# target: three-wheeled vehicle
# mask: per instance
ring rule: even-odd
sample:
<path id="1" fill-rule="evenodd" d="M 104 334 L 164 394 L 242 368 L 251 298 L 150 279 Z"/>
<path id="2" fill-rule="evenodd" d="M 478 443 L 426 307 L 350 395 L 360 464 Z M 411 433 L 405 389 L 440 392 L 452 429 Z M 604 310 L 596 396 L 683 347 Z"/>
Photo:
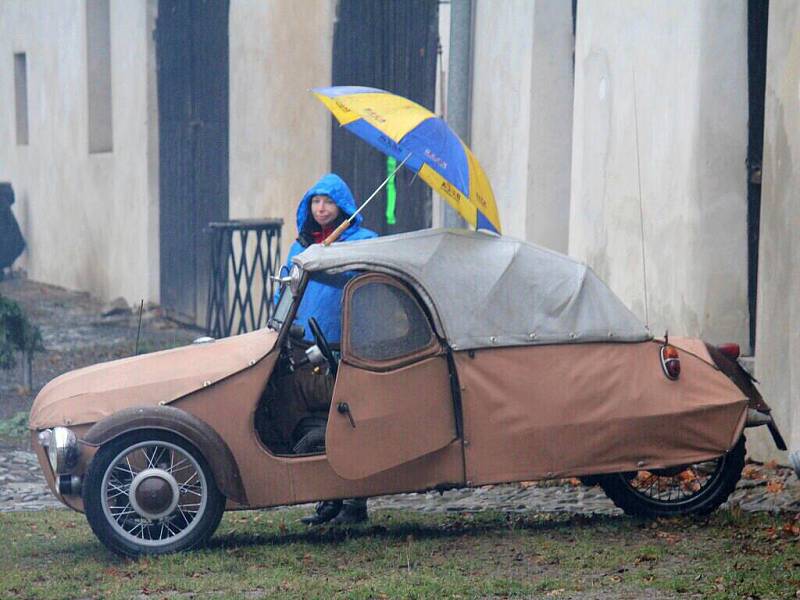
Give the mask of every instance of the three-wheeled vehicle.
<path id="1" fill-rule="evenodd" d="M 29 422 L 39 460 L 52 492 L 68 506 L 84 512 L 96 536 L 113 551 L 128 555 L 165 553 L 196 546 L 211 537 L 224 511 L 347 498 L 573 476 L 600 485 L 616 504 L 632 515 L 663 515 L 710 512 L 725 500 L 739 479 L 744 459 L 744 426 L 767 425 L 782 444 L 769 410 L 729 346 L 717 347 L 689 338 L 657 339 L 585 265 L 551 251 L 507 237 L 457 230 L 428 230 L 371 240 L 311 247 L 296 257 L 268 328 L 221 340 L 104 363 L 62 375 L 46 385 L 34 402 Z M 341 348 L 334 349 L 311 321 L 317 343 L 306 348 L 292 325 L 307 282 L 318 277 L 343 285 Z M 300 391 L 299 377 L 336 377 L 326 398 Z"/>

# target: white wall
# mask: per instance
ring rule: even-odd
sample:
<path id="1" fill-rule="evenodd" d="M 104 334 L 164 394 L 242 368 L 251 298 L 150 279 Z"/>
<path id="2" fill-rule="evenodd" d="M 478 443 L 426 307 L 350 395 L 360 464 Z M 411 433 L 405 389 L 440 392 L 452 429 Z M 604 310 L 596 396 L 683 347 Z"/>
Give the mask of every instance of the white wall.
<path id="1" fill-rule="evenodd" d="M 473 102 L 472 111 L 472 148 L 491 181 L 505 234 L 531 241 L 566 253 L 568 236 L 572 101 L 572 3 L 559 0 L 509 0 L 502 3 L 488 0 L 477 0 L 475 14 Z"/>
<path id="2" fill-rule="evenodd" d="M 230 218 L 254 218 L 279 217 L 284 219 L 283 240 L 283 258 L 296 236 L 296 207 L 304 192 L 330 168 L 331 130 L 330 112 L 308 92 L 310 88 L 330 85 L 335 0 L 270 0 L 231 0 L 230 9 Z"/>
<path id="3" fill-rule="evenodd" d="M 20 263 L 33 279 L 86 291 L 102 298 L 121 295 L 132 303 L 141 298 L 158 301 L 158 235 L 157 154 L 157 128 L 152 31 L 157 1 L 133 2 L 110 0 L 111 53 L 111 87 L 113 103 L 113 152 L 96 154 L 88 153 L 86 29 L 86 9 L 83 0 L 6 0 L 0 4 L 0 89 L 6 98 L 13 98 L 13 52 L 26 52 L 28 72 L 29 146 L 16 146 L 14 102 L 0 103 L 0 180 L 11 180 L 17 195 L 16 213 L 29 246 Z"/>
<path id="4" fill-rule="evenodd" d="M 792 450 L 800 450 L 800 200 L 797 195 L 800 188 L 800 6 L 792 0 L 771 0 L 769 19 L 761 216 L 757 310 L 756 375 L 761 382 L 761 391 L 773 410 L 774 417 Z M 749 435 L 748 446 L 752 454 L 761 459 L 777 458 L 785 463 L 785 457 L 778 453 L 765 431 L 759 431 L 757 435 Z"/>
<path id="5" fill-rule="evenodd" d="M 649 321 L 654 333 L 688 334 L 715 342 L 732 341 L 748 349 L 746 204 L 747 84 L 746 2 L 723 0 L 711 2 L 610 0 L 578 3 L 570 233 L 569 254 L 586 261 L 641 318 L 645 318 L 640 200 L 643 214 Z"/>

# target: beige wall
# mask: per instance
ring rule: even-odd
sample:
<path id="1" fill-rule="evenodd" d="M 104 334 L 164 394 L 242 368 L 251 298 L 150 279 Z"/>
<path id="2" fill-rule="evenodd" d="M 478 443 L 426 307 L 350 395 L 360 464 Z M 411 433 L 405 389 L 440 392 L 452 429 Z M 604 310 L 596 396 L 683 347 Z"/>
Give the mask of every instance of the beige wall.
<path id="1" fill-rule="evenodd" d="M 283 240 L 283 259 L 296 235 L 296 207 L 304 192 L 330 167 L 331 114 L 309 92 L 310 88 L 330 85 L 334 6 L 334 0 L 271 0 L 231 0 L 230 13 L 230 218 L 280 217 L 284 219 Z"/>
<path id="2" fill-rule="evenodd" d="M 800 5 L 792 0 L 771 0 L 769 20 L 762 193 L 757 310 L 756 375 L 761 382 L 761 391 L 773 408 L 775 418 L 792 450 L 800 450 L 800 198 L 797 193 L 800 188 Z M 750 438 L 749 449 L 761 459 L 777 458 L 784 462 L 786 457 L 774 450 L 771 440 L 762 432 Z"/>
<path id="3" fill-rule="evenodd" d="M 712 2 L 611 0 L 578 3 L 570 232 L 569 253 L 588 263 L 641 319 L 645 317 L 640 200 L 643 214 L 649 319 L 652 332 L 696 335 L 712 342 L 739 342 L 746 351 L 748 344 L 746 211 L 747 77 L 746 2 L 721 0 Z"/>
<path id="4" fill-rule="evenodd" d="M 0 6 L 0 88 L 9 99 L 14 88 L 13 53 L 24 52 L 27 56 L 29 146 L 16 146 L 14 107 L 4 101 L 0 116 L 0 180 L 11 180 L 17 194 L 15 210 L 29 246 L 20 263 L 33 279 L 87 291 L 102 298 L 122 295 L 132 303 L 139 299 L 158 300 L 157 133 L 153 33 L 156 1 L 130 2 L 119 0 L 110 1 L 111 59 L 111 92 L 113 100 L 113 152 L 97 154 L 88 153 L 86 37 L 86 9 L 83 0 L 5 0 Z"/>
<path id="5" fill-rule="evenodd" d="M 474 77 L 472 95 L 472 148 L 485 170 L 492 184 L 505 234 L 537 243 L 566 253 L 568 235 L 572 100 L 572 4 L 561 0 L 517 0 L 502 2 L 480 0 L 475 4 Z"/>

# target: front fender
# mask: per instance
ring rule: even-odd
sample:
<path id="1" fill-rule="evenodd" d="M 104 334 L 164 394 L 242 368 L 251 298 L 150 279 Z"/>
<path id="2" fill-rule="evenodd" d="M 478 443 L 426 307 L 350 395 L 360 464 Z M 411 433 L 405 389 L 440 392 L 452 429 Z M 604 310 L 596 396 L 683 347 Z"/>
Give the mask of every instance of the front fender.
<path id="1" fill-rule="evenodd" d="M 182 437 L 195 446 L 202 454 L 210 466 L 219 490 L 227 497 L 242 505 L 248 505 L 246 494 L 237 463 L 231 451 L 220 435 L 208 424 L 192 414 L 180 409 L 168 406 L 146 406 L 124 409 L 94 424 L 82 438 L 85 443 L 94 446 L 99 446 L 126 433 L 141 429 L 158 429 L 170 431 Z"/>

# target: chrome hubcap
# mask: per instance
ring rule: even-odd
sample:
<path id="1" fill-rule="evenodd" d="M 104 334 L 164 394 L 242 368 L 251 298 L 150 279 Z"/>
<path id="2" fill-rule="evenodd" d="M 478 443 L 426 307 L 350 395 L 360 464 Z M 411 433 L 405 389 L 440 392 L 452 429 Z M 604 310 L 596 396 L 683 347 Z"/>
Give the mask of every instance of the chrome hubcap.
<path id="1" fill-rule="evenodd" d="M 179 498 L 179 490 L 177 482 L 170 472 L 160 469 L 146 469 L 135 476 L 130 487 L 130 502 L 135 511 L 144 517 L 152 520 L 162 518 L 172 513 L 177 506 Z"/>

